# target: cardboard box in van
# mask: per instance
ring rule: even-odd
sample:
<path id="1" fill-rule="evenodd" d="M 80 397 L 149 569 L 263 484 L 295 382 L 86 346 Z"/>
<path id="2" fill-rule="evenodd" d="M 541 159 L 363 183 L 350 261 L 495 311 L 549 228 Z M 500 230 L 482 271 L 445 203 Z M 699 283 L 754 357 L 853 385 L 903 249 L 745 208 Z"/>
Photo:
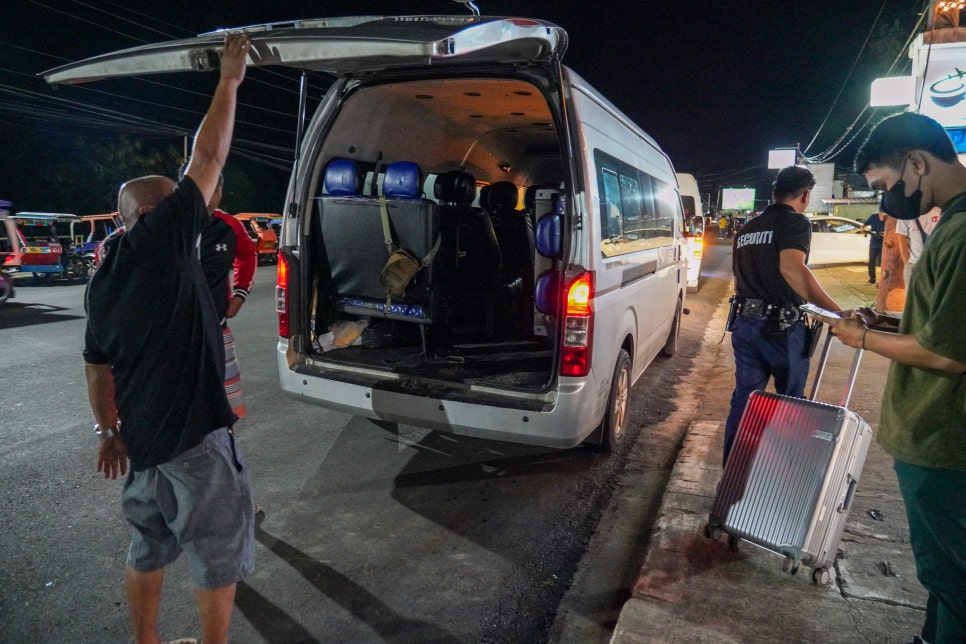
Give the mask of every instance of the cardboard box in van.
<path id="1" fill-rule="evenodd" d="M 471 436 L 564 448 L 586 442 L 604 450 L 614 449 L 626 432 L 631 387 L 654 357 L 675 352 L 686 289 L 682 204 L 672 164 L 658 144 L 562 61 L 569 37 L 561 27 L 539 19 L 467 16 L 337 17 L 250 28 L 256 66 L 279 64 L 329 72 L 336 77 L 306 128 L 286 198 L 277 274 L 278 362 L 281 387 L 295 399 L 367 417 Z M 222 46 L 222 33 L 149 46 L 68 65 L 44 74 L 53 83 L 167 71 L 208 69 Z"/>

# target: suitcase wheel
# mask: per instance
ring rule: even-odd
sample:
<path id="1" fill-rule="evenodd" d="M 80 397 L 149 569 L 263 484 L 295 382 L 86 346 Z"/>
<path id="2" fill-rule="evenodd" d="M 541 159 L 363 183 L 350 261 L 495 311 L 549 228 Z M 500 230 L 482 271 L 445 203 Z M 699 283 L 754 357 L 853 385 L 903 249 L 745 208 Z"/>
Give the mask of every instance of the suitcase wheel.
<path id="1" fill-rule="evenodd" d="M 713 541 L 717 541 L 720 539 L 722 532 L 719 527 L 712 527 L 710 523 L 707 523 L 704 528 L 704 533 L 705 537 Z"/>
<path id="2" fill-rule="evenodd" d="M 817 585 L 822 586 L 826 585 L 829 582 L 830 576 L 828 569 L 823 567 L 824 568 L 814 569 L 811 574 L 812 582 Z"/>
<path id="3" fill-rule="evenodd" d="M 802 565 L 802 561 L 797 560 L 790 556 L 786 556 L 782 567 L 782 571 L 788 573 L 792 575 L 796 575 L 799 571 Z"/>
<path id="4" fill-rule="evenodd" d="M 728 546 L 729 550 L 734 551 L 738 551 L 740 542 L 741 540 L 737 537 L 733 535 L 729 535 L 727 541 Z"/>

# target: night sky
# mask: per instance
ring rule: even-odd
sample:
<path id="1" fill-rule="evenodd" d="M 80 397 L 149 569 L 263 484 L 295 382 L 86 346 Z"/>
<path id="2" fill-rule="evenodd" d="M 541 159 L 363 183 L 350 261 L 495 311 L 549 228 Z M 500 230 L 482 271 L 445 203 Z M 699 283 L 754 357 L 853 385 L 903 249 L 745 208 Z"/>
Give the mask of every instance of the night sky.
<path id="1" fill-rule="evenodd" d="M 586 0 L 532 0 L 525 2 L 478 0 L 482 14 L 534 17 L 556 23 L 567 29 L 571 43 L 563 60 L 660 142 L 679 171 L 695 173 L 706 192 L 724 185 L 753 185 L 770 177 L 765 165 L 769 148 L 799 145 L 810 156 L 832 147 L 867 104 L 871 79 L 879 76 L 909 74 L 909 62 L 901 47 L 918 23 L 922 0 L 798 2 L 771 0 L 665 2 Z M 449 0 L 399 0 L 220 2 L 212 1 L 4 0 L 0 17 L 0 122 L 43 137 L 49 131 L 101 137 L 121 126 L 144 137 L 174 139 L 197 126 L 216 78 L 153 76 L 150 81 L 110 81 L 54 90 L 34 76 L 43 70 L 100 53 L 230 27 L 292 19 L 361 14 L 384 15 L 467 13 L 463 5 Z M 283 168 L 290 163 L 297 85 L 294 74 L 254 70 L 243 85 L 236 134 L 241 152 L 269 166 Z M 831 161 L 847 168 L 865 131 Z M 78 121 L 87 105 L 110 111 Z M 313 84 L 315 101 L 324 92 L 324 77 Z"/>

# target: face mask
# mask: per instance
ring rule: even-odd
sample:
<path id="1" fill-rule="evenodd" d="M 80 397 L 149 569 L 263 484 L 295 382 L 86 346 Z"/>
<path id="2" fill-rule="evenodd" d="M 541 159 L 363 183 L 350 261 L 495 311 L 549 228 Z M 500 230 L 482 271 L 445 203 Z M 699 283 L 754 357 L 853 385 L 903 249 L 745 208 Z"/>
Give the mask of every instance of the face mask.
<path id="1" fill-rule="evenodd" d="M 910 220 L 918 218 L 921 214 L 921 203 L 922 193 L 921 188 L 922 176 L 920 174 L 919 185 L 912 195 L 905 197 L 905 183 L 901 178 L 887 191 L 883 193 L 880 205 L 880 209 L 888 215 L 901 220 Z M 904 173 L 905 163 L 904 161 L 900 176 Z"/>

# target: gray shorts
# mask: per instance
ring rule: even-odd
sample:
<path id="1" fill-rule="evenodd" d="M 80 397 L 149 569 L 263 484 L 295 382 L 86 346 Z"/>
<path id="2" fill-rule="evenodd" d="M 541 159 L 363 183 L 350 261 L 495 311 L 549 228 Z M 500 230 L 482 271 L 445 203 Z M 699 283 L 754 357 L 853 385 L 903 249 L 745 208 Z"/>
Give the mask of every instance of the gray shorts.
<path id="1" fill-rule="evenodd" d="M 122 507 L 127 520 L 134 528 L 126 565 L 139 573 L 159 570 L 175 560 L 183 550 L 187 553 L 192 577 L 198 588 L 210 590 L 229 585 L 242 579 L 254 571 L 254 501 L 248 468 L 231 435 L 225 427 L 206 436 L 202 443 L 161 465 L 129 474 L 122 493 Z"/>

